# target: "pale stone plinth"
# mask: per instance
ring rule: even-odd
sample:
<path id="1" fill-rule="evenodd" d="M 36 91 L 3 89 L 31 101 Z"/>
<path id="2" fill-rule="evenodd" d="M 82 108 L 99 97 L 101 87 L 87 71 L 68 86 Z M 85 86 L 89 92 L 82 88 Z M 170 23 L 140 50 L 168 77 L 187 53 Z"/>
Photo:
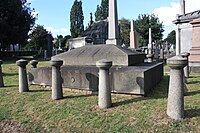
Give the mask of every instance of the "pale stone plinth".
<path id="1" fill-rule="evenodd" d="M 188 61 L 187 59 L 182 57 L 183 56 L 176 56 L 167 60 L 167 63 L 170 68 L 171 68 L 170 75 L 169 89 L 168 98 L 167 111 L 167 115 L 173 119 L 178 120 L 180 120 L 184 118 L 184 92 L 183 75 L 183 68 L 187 65 Z"/>
<path id="2" fill-rule="evenodd" d="M 3 62 L 4 61 L 0 60 L 0 87 L 3 87 L 4 85 L 3 78 L 2 69 L 1 64 L 2 66 Z"/>
<path id="3" fill-rule="evenodd" d="M 51 63 L 52 69 L 52 99 L 55 100 L 62 99 L 63 97 L 62 81 L 61 77 L 61 73 L 60 68 L 63 64 L 63 61 L 61 60 L 51 60 L 50 65 Z"/>
<path id="4" fill-rule="evenodd" d="M 112 65 L 112 61 L 105 60 L 101 60 L 96 62 L 96 65 L 99 69 L 99 85 L 98 102 L 99 108 L 107 108 L 111 107 L 112 103 L 111 96 L 111 91 L 109 77 L 109 69 Z"/>
<path id="5" fill-rule="evenodd" d="M 28 92 L 29 90 L 27 77 L 26 66 L 28 63 L 28 61 L 23 59 L 19 59 L 21 60 L 16 61 L 16 63 L 19 67 L 19 92 Z"/>
<path id="6" fill-rule="evenodd" d="M 32 68 L 37 68 L 38 60 L 32 60 L 30 61 L 31 67 Z"/>

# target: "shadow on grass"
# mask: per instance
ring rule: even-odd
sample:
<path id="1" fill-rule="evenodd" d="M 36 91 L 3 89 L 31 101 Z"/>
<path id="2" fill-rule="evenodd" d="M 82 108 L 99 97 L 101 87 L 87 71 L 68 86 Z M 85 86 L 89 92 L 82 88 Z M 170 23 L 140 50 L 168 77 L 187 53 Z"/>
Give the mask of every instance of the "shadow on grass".
<path id="1" fill-rule="evenodd" d="M 87 95 L 83 95 L 69 96 L 64 96 L 63 99 L 67 99 L 76 98 L 81 98 L 85 97 L 98 96 L 95 94 L 85 94 Z"/>
<path id="2" fill-rule="evenodd" d="M 187 92 L 186 95 L 187 96 L 191 96 L 195 95 L 200 94 L 200 90 L 196 90 L 198 91 Z"/>
<path id="3" fill-rule="evenodd" d="M 18 73 L 3 73 L 3 76 L 14 76 L 18 75 Z"/>
<path id="4" fill-rule="evenodd" d="M 4 88 L 9 88 L 14 87 L 18 87 L 18 85 L 5 85 L 4 83 Z"/>
<path id="5" fill-rule="evenodd" d="M 200 81 L 190 81 L 186 84 L 195 84 L 200 83 Z"/>
<path id="6" fill-rule="evenodd" d="M 142 100 L 156 99 L 167 98 L 169 85 L 169 77 L 170 77 L 169 75 L 165 75 L 158 85 L 151 91 L 149 92 L 151 93 L 147 94 L 147 97 L 139 97 L 127 100 L 114 103 L 113 102 L 113 107 L 118 106 L 119 106 L 132 103 L 135 102 L 144 101 Z"/>
<path id="7" fill-rule="evenodd" d="M 189 110 L 185 110 L 185 117 L 188 118 L 199 117 L 200 115 L 200 109 L 187 109 Z"/>
<path id="8" fill-rule="evenodd" d="M 50 92 L 52 90 L 29 90 L 29 92 Z"/>
<path id="9" fill-rule="evenodd" d="M 112 107 L 115 107 L 124 105 L 129 104 L 135 102 L 137 102 L 150 99 L 151 98 L 143 97 L 138 97 L 140 98 L 135 98 L 122 101 L 118 102 L 112 103 Z"/>

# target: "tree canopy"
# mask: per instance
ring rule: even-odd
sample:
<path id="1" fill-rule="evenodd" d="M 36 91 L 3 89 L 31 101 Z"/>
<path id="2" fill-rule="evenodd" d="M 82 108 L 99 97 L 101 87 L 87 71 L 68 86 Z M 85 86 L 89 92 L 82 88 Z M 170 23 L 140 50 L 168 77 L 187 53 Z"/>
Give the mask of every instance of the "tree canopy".
<path id="1" fill-rule="evenodd" d="M 97 5 L 97 8 L 95 14 L 95 21 L 97 21 L 107 19 L 109 11 L 109 0 L 102 0 L 101 2 L 101 6 Z"/>
<path id="2" fill-rule="evenodd" d="M 26 0 L 1 0 L 0 3 L 0 48 L 4 50 L 9 47 L 10 44 L 25 44 L 27 41 L 28 37 L 28 33 L 34 24 L 36 19 L 32 14 L 33 10 L 30 8 L 30 4 L 28 4 Z"/>
<path id="3" fill-rule="evenodd" d="M 83 24 L 84 19 L 82 7 L 82 1 L 75 0 L 71 9 L 70 14 L 70 26 L 71 36 L 74 38 L 78 37 L 82 35 L 84 30 L 84 22 Z"/>
<path id="4" fill-rule="evenodd" d="M 164 41 L 166 41 L 171 44 L 175 45 L 176 43 L 176 34 L 175 30 L 174 30 L 170 32 L 167 37 Z"/>
<path id="5" fill-rule="evenodd" d="M 157 42 L 161 40 L 163 36 L 164 29 L 163 28 L 163 24 L 160 22 L 158 16 L 157 18 L 154 14 L 150 15 L 144 14 L 143 15 L 139 15 L 138 18 L 137 20 L 136 18 L 135 25 L 136 29 L 139 34 L 139 46 L 146 46 L 148 44 L 149 34 L 149 29 L 151 26 L 152 34 L 152 40 L 153 42 Z"/>
<path id="6" fill-rule="evenodd" d="M 52 42 L 53 38 L 51 34 L 51 33 L 48 32 L 44 27 L 45 26 L 38 25 L 36 26 L 35 26 L 31 34 L 30 35 L 30 40 L 27 46 L 25 46 L 29 49 L 34 50 L 47 50 L 52 49 Z"/>
<path id="7" fill-rule="evenodd" d="M 122 43 L 126 44 L 128 47 L 130 43 L 130 20 L 126 19 L 127 18 L 123 18 L 119 20 L 120 26 L 120 32 L 122 40 Z"/>

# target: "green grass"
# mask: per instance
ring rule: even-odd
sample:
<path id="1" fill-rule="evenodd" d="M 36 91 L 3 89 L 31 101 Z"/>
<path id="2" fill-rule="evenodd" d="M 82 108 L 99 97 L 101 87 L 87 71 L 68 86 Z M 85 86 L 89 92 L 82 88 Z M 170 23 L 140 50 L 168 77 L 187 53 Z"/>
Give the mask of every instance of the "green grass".
<path id="1" fill-rule="evenodd" d="M 192 75 L 188 80 L 188 85 L 189 91 L 185 97 L 185 119 L 179 122 L 169 119 L 166 114 L 167 99 L 167 95 L 169 79 L 169 74 L 166 72 L 162 81 L 153 91 L 148 97 L 125 95 L 119 95 L 113 94 L 112 97 L 113 107 L 108 109 L 99 109 L 97 105 L 97 95 L 88 95 L 84 93 L 72 92 L 64 91 L 64 99 L 55 101 L 51 99 L 51 92 L 48 88 L 44 88 L 39 86 L 30 86 L 30 92 L 22 93 L 18 93 L 18 68 L 15 64 L 15 61 L 6 62 L 2 65 L 4 78 L 5 87 L 0 88 L 0 122 L 13 121 L 19 124 L 31 132 L 53 132 L 51 133 L 60 132 L 106 132 L 159 132 L 200 132 L 200 75 Z M 49 62 L 45 61 L 38 63 L 39 66 L 49 66 Z M 31 67 L 28 64 L 28 69 Z"/>

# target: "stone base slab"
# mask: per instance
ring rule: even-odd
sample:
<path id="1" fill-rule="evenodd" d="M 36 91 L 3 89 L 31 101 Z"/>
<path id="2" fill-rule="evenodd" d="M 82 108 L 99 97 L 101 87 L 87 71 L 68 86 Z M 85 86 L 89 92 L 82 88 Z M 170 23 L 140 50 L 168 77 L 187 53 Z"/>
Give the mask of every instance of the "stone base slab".
<path id="1" fill-rule="evenodd" d="M 163 76 L 163 63 L 145 63 L 135 66 L 113 66 L 110 70 L 110 84 L 112 91 L 113 92 L 127 94 L 131 94 L 148 95 L 151 90 L 160 82 Z M 99 69 L 95 66 L 64 66 L 62 67 L 61 68 L 62 80 L 62 85 L 64 88 L 81 89 L 91 91 L 98 91 L 98 86 L 99 82 L 98 75 Z M 49 67 L 44 67 L 40 68 L 32 69 L 29 72 L 29 80 L 31 84 L 52 86 L 51 85 L 51 68 Z"/>

